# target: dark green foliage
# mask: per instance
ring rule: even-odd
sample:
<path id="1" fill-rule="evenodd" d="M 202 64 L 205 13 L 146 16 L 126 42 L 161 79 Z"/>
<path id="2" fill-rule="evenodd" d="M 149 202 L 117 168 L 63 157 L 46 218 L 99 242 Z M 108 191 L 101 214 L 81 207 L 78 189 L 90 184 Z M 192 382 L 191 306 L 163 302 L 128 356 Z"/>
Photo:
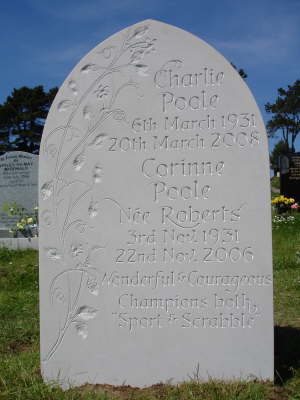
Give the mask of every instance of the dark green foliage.
<path id="1" fill-rule="evenodd" d="M 45 93 L 43 86 L 37 86 L 33 88 L 23 87 L 19 89 L 14 89 L 12 93 L 0 107 L 0 153 L 13 150 L 24 151 L 32 153 L 38 153 L 44 124 L 46 118 L 50 107 L 58 89 L 54 87 Z"/>
<path id="2" fill-rule="evenodd" d="M 288 154 L 288 153 L 292 151 L 289 148 L 287 144 L 284 140 L 280 140 L 274 147 L 272 152 L 270 155 L 270 166 L 274 171 L 275 172 L 279 171 L 279 156 Z"/>
<path id="3" fill-rule="evenodd" d="M 281 132 L 282 138 L 288 148 L 293 152 L 295 151 L 295 141 L 300 131 L 300 80 L 297 80 L 293 85 L 289 85 L 287 90 L 280 88 L 278 90 L 278 96 L 274 104 L 267 103 L 265 106 L 266 112 L 273 114 L 272 118 L 267 122 L 267 130 L 269 137 L 276 137 L 277 132 Z"/>

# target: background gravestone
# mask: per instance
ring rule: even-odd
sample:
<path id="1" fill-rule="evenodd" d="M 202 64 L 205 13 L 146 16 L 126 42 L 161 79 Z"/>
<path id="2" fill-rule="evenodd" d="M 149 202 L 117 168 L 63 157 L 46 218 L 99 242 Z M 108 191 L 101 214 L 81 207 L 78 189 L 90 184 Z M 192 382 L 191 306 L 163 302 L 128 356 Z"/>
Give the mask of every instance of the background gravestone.
<path id="1" fill-rule="evenodd" d="M 2 208 L 5 203 L 10 203 L 15 202 L 30 211 L 38 205 L 38 155 L 17 151 L 13 151 L 0 156 L 0 234 L 2 237 L 6 236 L 10 236 L 9 229 L 14 227 L 19 217 L 10 217 L 2 211 Z"/>
<path id="2" fill-rule="evenodd" d="M 254 377 L 273 380 L 273 322 L 272 289 L 271 227 L 268 148 L 264 125 L 257 106 L 245 83 L 227 61 L 203 41 L 180 29 L 158 22 L 149 20 L 128 28 L 106 40 L 84 57 L 66 79 L 52 106 L 45 127 L 41 149 L 40 188 L 40 285 L 42 374 L 46 380 L 59 379 L 61 385 L 91 383 L 127 384 L 141 386 L 168 380 L 182 381 L 197 372 L 198 378 L 243 379 Z"/>
<path id="3" fill-rule="evenodd" d="M 280 157 L 279 163 L 281 168 L 280 169 L 280 193 L 285 196 L 289 198 L 293 198 L 300 202 L 300 153 L 290 153 Z"/>

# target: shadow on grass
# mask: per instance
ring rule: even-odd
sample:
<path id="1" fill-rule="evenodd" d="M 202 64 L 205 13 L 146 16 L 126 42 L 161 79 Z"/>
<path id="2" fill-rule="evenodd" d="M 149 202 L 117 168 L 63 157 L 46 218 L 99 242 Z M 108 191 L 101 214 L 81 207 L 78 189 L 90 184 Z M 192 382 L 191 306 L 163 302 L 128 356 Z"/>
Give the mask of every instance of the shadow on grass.
<path id="1" fill-rule="evenodd" d="M 300 368 L 300 328 L 275 326 L 274 334 L 275 344 L 275 382 L 280 385 L 285 383 L 288 379 L 293 377 L 296 370 Z"/>

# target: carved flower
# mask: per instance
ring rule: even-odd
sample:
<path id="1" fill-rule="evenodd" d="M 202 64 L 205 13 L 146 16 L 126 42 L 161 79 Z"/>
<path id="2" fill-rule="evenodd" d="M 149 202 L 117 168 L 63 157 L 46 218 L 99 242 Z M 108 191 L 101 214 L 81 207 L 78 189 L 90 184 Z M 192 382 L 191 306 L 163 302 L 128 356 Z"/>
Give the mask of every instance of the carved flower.
<path id="1" fill-rule="evenodd" d="M 93 218 L 97 216 L 98 215 L 99 207 L 99 203 L 94 201 L 91 201 L 89 205 L 88 212 L 90 218 Z"/>
<path id="2" fill-rule="evenodd" d="M 60 288 L 56 288 L 54 294 L 54 298 L 55 298 L 57 302 L 62 303 L 66 303 L 66 300 L 65 295 L 62 289 Z"/>
<path id="3" fill-rule="evenodd" d="M 87 287 L 90 293 L 96 296 L 99 294 L 99 285 L 96 279 L 97 278 L 89 277 L 87 281 Z"/>
<path id="4" fill-rule="evenodd" d="M 93 179 L 95 183 L 98 183 L 102 181 L 103 168 L 98 164 L 96 165 L 95 166 L 93 170 Z"/>
<path id="5" fill-rule="evenodd" d="M 83 252 L 84 254 L 84 249 L 82 244 L 72 244 L 71 247 L 71 254 L 74 258 L 80 256 Z"/>
<path id="6" fill-rule="evenodd" d="M 107 59 L 111 58 L 113 51 L 115 48 L 115 46 L 107 46 L 109 47 L 105 47 L 105 48 L 98 51 L 98 54 L 102 54 L 105 59 Z"/>

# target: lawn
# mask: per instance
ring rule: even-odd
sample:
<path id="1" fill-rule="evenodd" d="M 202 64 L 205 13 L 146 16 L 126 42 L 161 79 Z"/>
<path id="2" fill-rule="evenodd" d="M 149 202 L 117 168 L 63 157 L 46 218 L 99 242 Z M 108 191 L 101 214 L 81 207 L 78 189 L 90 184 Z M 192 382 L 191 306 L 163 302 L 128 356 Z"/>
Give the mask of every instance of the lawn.
<path id="1" fill-rule="evenodd" d="M 200 383 L 195 379 L 181 385 L 176 386 L 159 384 L 146 389 L 138 389 L 127 386 L 115 387 L 107 385 L 87 385 L 64 392 L 60 388 L 44 384 L 40 376 L 39 361 L 38 290 L 38 253 L 34 251 L 11 251 L 0 248 L 0 399 L 18 400 L 93 399 L 109 400 L 113 399 L 150 400 L 160 399 L 171 400 L 259 400 L 300 399 L 300 213 L 289 221 L 283 220 L 273 224 L 274 293 L 275 319 L 275 383 L 254 381 L 248 383 L 238 382 L 226 383 L 215 381 Z"/>

